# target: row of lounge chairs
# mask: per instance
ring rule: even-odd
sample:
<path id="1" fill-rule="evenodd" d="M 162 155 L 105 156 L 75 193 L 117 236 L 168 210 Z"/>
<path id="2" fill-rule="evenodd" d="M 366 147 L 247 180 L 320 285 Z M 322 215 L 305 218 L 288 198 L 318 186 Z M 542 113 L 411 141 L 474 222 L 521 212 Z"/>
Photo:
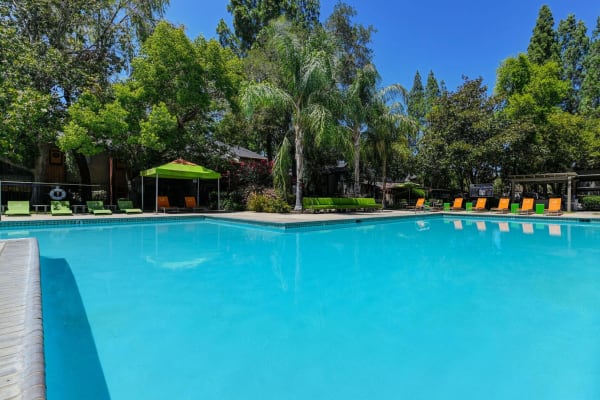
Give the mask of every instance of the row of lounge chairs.
<path id="1" fill-rule="evenodd" d="M 548 215 L 562 215 L 561 204 L 561 198 L 550 198 L 547 209 L 543 212 Z M 533 198 L 524 198 L 521 206 L 515 210 L 518 214 L 526 215 L 533 214 L 534 212 L 535 203 Z M 508 213 L 510 210 L 510 198 L 501 198 L 497 207 L 490 208 L 489 211 L 500 213 Z M 486 207 L 487 198 L 478 198 L 476 204 L 469 211 L 482 212 L 489 210 Z M 414 206 L 409 206 L 408 208 L 416 210 L 438 210 L 435 208 L 431 208 L 425 204 L 425 198 L 419 198 Z M 462 206 L 463 198 L 456 198 L 451 207 L 444 209 L 448 211 L 459 211 L 463 210 Z"/>
<path id="2" fill-rule="evenodd" d="M 158 196 L 157 201 L 157 205 L 160 210 L 164 212 L 199 211 L 203 209 L 197 206 L 195 197 L 191 196 L 184 197 L 186 207 L 184 208 L 170 206 L 169 199 L 167 196 Z M 31 207 L 29 201 L 8 201 L 5 215 L 12 216 L 27 215 L 31 214 Z M 69 201 L 64 201 L 52 200 L 50 206 L 50 211 L 52 215 L 72 215 L 73 211 Z M 89 213 L 96 215 L 110 215 L 114 212 L 105 206 L 103 201 L 98 200 L 86 201 L 86 206 Z M 143 213 L 142 209 L 133 207 L 133 201 L 126 199 L 118 199 L 116 211 L 128 214 Z"/>
<path id="3" fill-rule="evenodd" d="M 4 214 L 8 216 L 26 216 L 31 214 L 29 201 L 7 201 L 7 209 Z M 50 204 L 50 209 L 51 215 L 59 216 L 74 215 L 69 201 L 52 200 Z M 103 201 L 93 200 L 95 201 L 87 201 L 86 204 L 89 212 L 95 215 L 108 215 L 112 214 L 112 210 L 108 209 L 104 206 Z M 137 213 L 142 213 L 142 210 L 138 208 L 134 208 L 132 200 L 122 199 L 117 201 L 117 211 L 128 214 Z"/>
<path id="4" fill-rule="evenodd" d="M 314 197 L 303 197 L 303 208 L 306 210 L 311 210 L 315 212 L 322 211 L 355 211 L 360 210 L 365 211 L 369 211 L 382 209 L 382 205 L 377 203 L 374 198 L 354 198 L 320 197 L 318 198 Z"/>
<path id="5" fill-rule="evenodd" d="M 204 210 L 206 209 L 198 206 L 195 197 L 191 196 L 184 196 L 185 207 L 181 208 L 181 207 L 170 206 L 169 196 L 157 196 L 157 208 L 165 213 L 170 212 L 194 212 Z"/>

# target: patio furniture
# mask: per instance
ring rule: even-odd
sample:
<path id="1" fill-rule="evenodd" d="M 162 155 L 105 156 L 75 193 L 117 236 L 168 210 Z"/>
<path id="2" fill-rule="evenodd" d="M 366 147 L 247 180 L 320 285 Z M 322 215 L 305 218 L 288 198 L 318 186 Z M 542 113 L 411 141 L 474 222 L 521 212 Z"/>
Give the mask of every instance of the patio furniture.
<path id="1" fill-rule="evenodd" d="M 54 200 L 52 201 L 51 202 L 51 215 L 56 216 L 64 216 L 73 215 L 73 213 L 70 207 L 70 205 L 69 201 L 62 200 L 62 201 L 58 200 Z"/>
<path id="2" fill-rule="evenodd" d="M 103 202 L 103 201 L 98 200 L 95 200 L 91 201 L 87 201 L 86 204 L 89 212 L 95 215 L 111 215 L 112 211 L 108 209 L 105 209 Z"/>
<path id="3" fill-rule="evenodd" d="M 30 201 L 7 201 L 7 209 L 3 215 L 12 216 L 21 215 L 30 216 Z"/>

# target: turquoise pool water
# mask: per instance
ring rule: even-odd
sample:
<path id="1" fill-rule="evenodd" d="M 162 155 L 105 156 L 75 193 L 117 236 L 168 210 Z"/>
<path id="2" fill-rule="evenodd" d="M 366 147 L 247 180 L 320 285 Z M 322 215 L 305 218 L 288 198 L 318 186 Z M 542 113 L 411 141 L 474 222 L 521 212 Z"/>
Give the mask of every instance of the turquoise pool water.
<path id="1" fill-rule="evenodd" d="M 600 399 L 600 225 L 438 218 L 285 231 L 206 221 L 0 231 L 0 239 L 35 235 L 40 242 L 48 400 L 95 399 L 473 399 Z"/>

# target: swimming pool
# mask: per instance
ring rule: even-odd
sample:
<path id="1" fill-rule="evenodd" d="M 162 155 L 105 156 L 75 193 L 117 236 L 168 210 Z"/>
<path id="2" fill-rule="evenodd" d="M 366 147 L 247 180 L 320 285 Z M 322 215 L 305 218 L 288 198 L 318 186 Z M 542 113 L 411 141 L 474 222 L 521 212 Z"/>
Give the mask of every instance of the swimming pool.
<path id="1" fill-rule="evenodd" d="M 600 226 L 596 224 L 556 223 L 548 224 L 526 220 L 435 218 L 285 230 L 208 221 L 98 226 L 0 231 L 0 239 L 35 235 L 40 243 L 48 399 L 399 399 L 534 399 L 596 399 L 600 397 L 600 265 Z"/>

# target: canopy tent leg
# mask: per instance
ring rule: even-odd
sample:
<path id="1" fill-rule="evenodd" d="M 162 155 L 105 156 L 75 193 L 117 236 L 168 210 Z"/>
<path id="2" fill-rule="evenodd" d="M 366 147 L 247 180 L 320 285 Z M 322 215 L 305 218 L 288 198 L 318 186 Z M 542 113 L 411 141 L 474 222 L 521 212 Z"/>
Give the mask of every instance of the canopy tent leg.
<path id="1" fill-rule="evenodd" d="M 157 205 L 158 199 L 158 182 L 159 176 L 158 171 L 155 176 L 155 214 L 158 214 L 158 203 Z"/>
<path id="2" fill-rule="evenodd" d="M 141 176 L 141 197 L 142 195 L 141 202 L 141 207 L 143 211 L 144 209 L 144 178 L 145 177 Z"/>
<path id="3" fill-rule="evenodd" d="M 219 212 L 221 208 L 220 205 L 220 177 L 217 181 L 218 185 L 218 200 L 217 209 Z"/>

